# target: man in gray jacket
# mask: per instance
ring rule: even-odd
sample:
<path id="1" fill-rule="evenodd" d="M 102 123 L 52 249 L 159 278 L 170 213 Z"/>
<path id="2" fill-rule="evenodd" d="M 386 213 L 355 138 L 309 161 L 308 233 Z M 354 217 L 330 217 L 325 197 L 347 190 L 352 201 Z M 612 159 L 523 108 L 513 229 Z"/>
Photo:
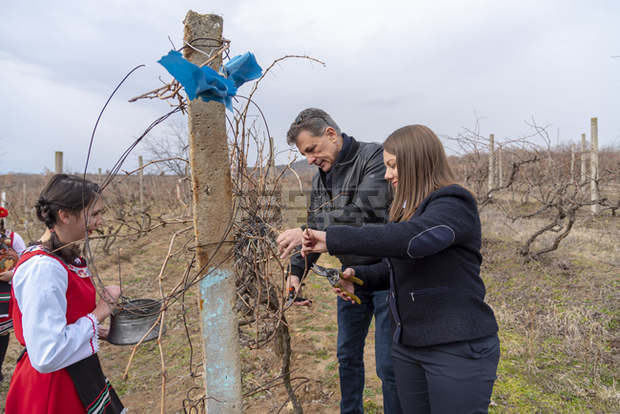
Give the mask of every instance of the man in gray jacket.
<path id="1" fill-rule="evenodd" d="M 313 177 L 308 219 L 308 227 L 323 231 L 331 224 L 359 226 L 374 223 L 384 223 L 387 219 L 391 198 L 388 185 L 384 178 L 385 169 L 382 156 L 382 148 L 380 144 L 359 142 L 343 133 L 331 117 L 321 109 L 309 108 L 302 111 L 292 124 L 287 134 L 287 143 L 296 146 L 309 164 L 318 166 L 318 173 Z M 338 298 L 338 334 L 337 349 L 341 394 L 341 413 L 363 413 L 364 364 L 363 359 L 364 343 L 373 314 L 375 315 L 375 338 L 376 370 L 383 383 L 384 413 L 401 413 L 397 395 L 391 357 L 391 325 L 387 301 L 388 290 L 358 294 L 362 305 L 353 304 Z M 289 229 L 280 234 L 277 240 L 281 257 L 286 258 L 302 243 L 303 227 Z M 299 253 L 291 256 L 291 272 L 288 284 L 299 291 L 306 263 Z M 343 267 L 379 262 L 380 258 L 350 255 L 338 257 Z M 319 254 L 312 254 L 307 257 L 308 268 L 318 259 Z M 294 304 L 307 306 L 311 303 L 306 300 Z"/>

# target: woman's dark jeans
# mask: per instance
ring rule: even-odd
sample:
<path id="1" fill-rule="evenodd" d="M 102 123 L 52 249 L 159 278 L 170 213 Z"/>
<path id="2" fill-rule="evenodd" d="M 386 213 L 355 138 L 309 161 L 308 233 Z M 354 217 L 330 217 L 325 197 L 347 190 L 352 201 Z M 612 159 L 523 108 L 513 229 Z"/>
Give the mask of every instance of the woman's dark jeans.
<path id="1" fill-rule="evenodd" d="M 392 350 L 399 397 L 404 413 L 414 413 L 453 414 L 487 413 L 500 355 L 499 337 L 495 334 L 490 336 L 469 341 L 463 341 L 426 347 L 412 347 L 393 343 Z"/>
<path id="2" fill-rule="evenodd" d="M 341 395 L 341 413 L 363 414 L 363 393 L 365 376 L 364 371 L 363 351 L 366 338 L 373 314 L 375 315 L 375 347 L 376 371 L 383 384 L 383 402 L 385 414 L 402 413 L 398 400 L 391 354 L 392 341 L 391 334 L 391 318 L 387 301 L 388 291 L 377 291 L 365 296 L 360 296 L 362 301 L 361 305 L 351 303 L 338 298 L 338 335 L 337 352 L 339 364 L 339 368 Z"/>

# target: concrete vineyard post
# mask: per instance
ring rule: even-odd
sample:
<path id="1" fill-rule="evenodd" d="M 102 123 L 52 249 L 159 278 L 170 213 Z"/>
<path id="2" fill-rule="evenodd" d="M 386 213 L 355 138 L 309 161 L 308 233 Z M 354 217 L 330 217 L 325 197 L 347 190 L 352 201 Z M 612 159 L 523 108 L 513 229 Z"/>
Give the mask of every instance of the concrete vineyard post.
<path id="1" fill-rule="evenodd" d="M 600 205 L 598 204 L 600 197 L 598 185 L 598 127 L 597 118 L 591 118 L 591 154 L 590 171 L 591 175 L 590 179 L 591 199 L 593 203 L 591 207 L 591 213 L 597 215 L 600 211 Z"/>
<path id="2" fill-rule="evenodd" d="M 498 162 L 498 172 L 497 170 L 498 178 L 498 186 L 501 188 L 503 185 L 503 150 L 501 145 L 499 145 L 497 153 L 498 159 L 497 164 Z"/>
<path id="3" fill-rule="evenodd" d="M 572 144 L 571 147 L 571 154 L 570 173 L 570 183 L 574 183 L 575 181 L 574 173 L 575 169 L 575 155 L 576 151 L 575 144 Z"/>
<path id="4" fill-rule="evenodd" d="M 494 134 L 490 134 L 489 139 L 489 145 L 488 174 L 488 190 L 490 191 L 494 188 L 495 182 L 494 177 L 495 179 L 495 170 L 494 165 L 495 161 L 494 144 Z"/>
<path id="5" fill-rule="evenodd" d="M 55 173 L 58 174 L 62 174 L 63 172 L 63 152 L 61 151 L 56 151 L 55 154 Z"/>
<path id="6" fill-rule="evenodd" d="M 189 103 L 189 152 L 193 193 L 193 216 L 199 268 L 208 275 L 200 282 L 200 301 L 205 372 L 206 406 L 208 414 L 241 413 L 242 407 L 238 326 L 234 305 L 236 297 L 235 277 L 230 259 L 226 258 L 229 245 L 228 235 L 217 253 L 216 248 L 225 235 L 232 217 L 232 187 L 226 129 L 225 106 L 216 102 L 204 102 L 199 98 Z M 190 10 L 184 19 L 184 42 L 193 46 L 184 48 L 184 57 L 198 66 L 219 46 L 217 40 L 222 39 L 223 19 L 216 15 L 201 15 Z M 222 62 L 220 56 L 211 63 L 211 67 L 218 70 Z"/>
<path id="7" fill-rule="evenodd" d="M 582 185 L 586 183 L 587 171 L 587 161 L 586 138 L 586 134 L 582 132 L 581 137 L 581 159 L 580 184 Z"/>

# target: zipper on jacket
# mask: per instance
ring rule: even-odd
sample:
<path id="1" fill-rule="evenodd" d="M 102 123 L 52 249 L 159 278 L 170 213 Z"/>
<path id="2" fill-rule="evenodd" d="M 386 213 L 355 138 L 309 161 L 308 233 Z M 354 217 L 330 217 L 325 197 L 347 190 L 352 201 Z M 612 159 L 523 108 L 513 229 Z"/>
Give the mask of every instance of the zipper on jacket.
<path id="1" fill-rule="evenodd" d="M 414 301 L 415 303 L 415 295 L 421 296 L 423 295 L 436 293 L 449 290 L 448 289 L 448 287 L 435 287 L 437 288 L 432 288 L 417 290 L 410 291 L 410 295 L 413 303 Z"/>

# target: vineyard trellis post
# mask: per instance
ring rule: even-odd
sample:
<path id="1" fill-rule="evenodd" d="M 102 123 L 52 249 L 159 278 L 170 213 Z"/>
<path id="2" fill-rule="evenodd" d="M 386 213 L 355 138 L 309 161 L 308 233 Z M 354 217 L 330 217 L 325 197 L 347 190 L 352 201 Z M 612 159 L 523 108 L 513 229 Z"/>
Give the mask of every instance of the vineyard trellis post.
<path id="1" fill-rule="evenodd" d="M 586 157 L 587 153 L 586 148 L 586 134 L 582 132 L 581 137 L 581 168 L 580 185 L 582 185 L 586 183 L 587 171 L 587 162 Z"/>
<path id="2" fill-rule="evenodd" d="M 488 169 L 489 167 L 488 178 L 488 189 L 489 193 L 494 188 L 495 184 L 495 167 L 494 138 L 494 134 L 490 134 L 489 139 L 489 148 L 488 146 L 489 154 L 489 158 L 488 163 L 489 161 Z"/>
<path id="3" fill-rule="evenodd" d="M 599 168 L 598 157 L 598 127 L 597 118 L 593 117 L 591 120 L 591 158 L 590 167 L 591 179 L 590 184 L 592 205 L 591 206 L 591 212 L 594 214 L 598 214 L 600 210 L 599 200 L 600 198 L 598 186 L 598 172 Z"/>
<path id="4" fill-rule="evenodd" d="M 55 154 L 55 173 L 58 174 L 62 174 L 63 172 L 63 152 L 61 151 L 56 151 Z"/>
<path id="5" fill-rule="evenodd" d="M 209 274 L 200 282 L 200 303 L 205 373 L 206 406 L 208 414 L 231 413 L 240 413 L 242 408 L 238 325 L 234 305 L 236 297 L 235 276 L 230 259 L 226 257 L 228 248 L 227 235 L 232 215 L 232 188 L 226 128 L 225 106 L 220 103 L 196 99 L 188 104 L 189 144 L 189 152 L 193 192 L 193 213 L 198 267 Z M 198 65 L 205 61 L 205 55 L 212 53 L 220 46 L 224 19 L 216 15 L 202 15 L 189 10 L 184 21 L 184 43 L 192 46 L 183 48 L 185 58 Z M 217 71 L 223 60 L 219 56 L 210 64 Z M 221 249 L 216 249 L 222 238 L 226 238 Z"/>
<path id="6" fill-rule="evenodd" d="M 503 149 L 501 145 L 498 145 L 497 156 L 498 160 L 497 161 L 498 165 L 498 169 L 497 173 L 498 177 L 498 185 L 500 188 L 504 186 L 503 179 Z"/>
<path id="7" fill-rule="evenodd" d="M 571 152 L 570 171 L 570 183 L 574 185 L 575 179 L 574 173 L 575 167 L 575 163 L 576 151 L 575 144 L 573 143 L 570 148 L 571 148 Z"/>

